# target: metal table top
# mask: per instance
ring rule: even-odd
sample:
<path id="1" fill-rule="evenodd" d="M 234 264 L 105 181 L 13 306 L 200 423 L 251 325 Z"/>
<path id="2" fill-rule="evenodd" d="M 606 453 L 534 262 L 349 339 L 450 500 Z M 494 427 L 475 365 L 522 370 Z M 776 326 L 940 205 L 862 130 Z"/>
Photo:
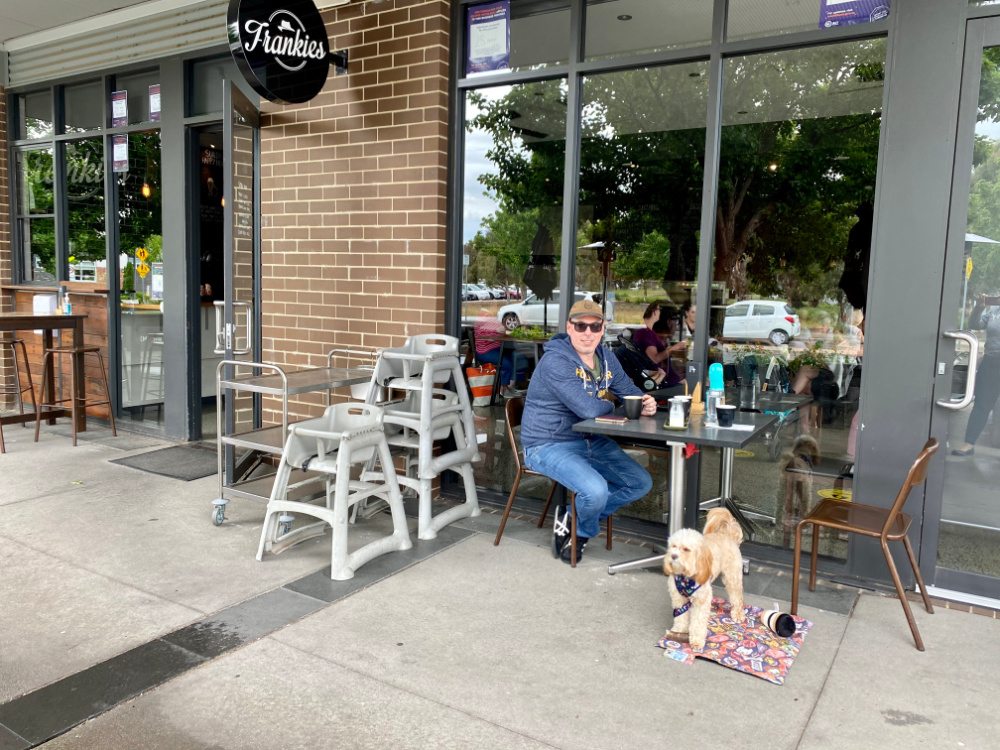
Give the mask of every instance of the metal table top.
<path id="1" fill-rule="evenodd" d="M 737 424 L 750 425 L 750 429 L 708 427 L 704 426 L 704 415 L 692 415 L 685 430 L 670 430 L 663 428 L 668 416 L 662 413 L 649 417 L 641 417 L 636 420 L 629 420 L 623 424 L 613 424 L 598 422 L 592 419 L 582 421 L 574 425 L 574 431 L 605 435 L 617 440 L 628 442 L 663 444 L 667 442 L 684 443 L 723 448 L 742 448 L 756 438 L 763 431 L 778 420 L 777 415 L 739 412 L 735 415 Z M 613 414 L 624 416 L 624 407 L 619 407 Z"/>
<path id="2" fill-rule="evenodd" d="M 293 395 L 366 383 L 372 379 L 372 369 L 361 368 L 325 367 L 294 371 L 286 374 L 287 388 L 285 388 L 281 375 L 275 374 L 239 377 L 221 380 L 222 387 L 273 395 Z"/>

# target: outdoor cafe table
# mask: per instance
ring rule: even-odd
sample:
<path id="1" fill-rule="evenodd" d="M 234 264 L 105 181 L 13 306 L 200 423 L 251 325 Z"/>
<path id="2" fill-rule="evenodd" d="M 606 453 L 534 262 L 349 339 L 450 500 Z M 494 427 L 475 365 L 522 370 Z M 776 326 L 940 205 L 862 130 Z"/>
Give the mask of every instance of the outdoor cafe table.
<path id="1" fill-rule="evenodd" d="M 74 347 L 83 346 L 83 321 L 87 318 L 87 314 L 75 314 L 65 315 L 57 313 L 10 312 L 12 313 L 0 313 L 0 332 L 15 332 L 21 330 L 43 330 L 43 350 L 53 348 L 53 330 L 72 329 Z M 48 366 L 46 393 L 40 395 L 40 402 L 53 404 L 55 391 L 51 360 Z M 77 393 L 73 395 L 78 399 L 83 397 L 85 386 L 82 358 L 76 359 L 75 381 L 77 385 Z M 15 414 L 2 417 L 2 425 L 15 424 L 35 421 L 37 415 L 33 412 L 24 414 Z M 51 409 L 45 412 L 47 422 L 52 423 L 56 416 L 71 416 L 70 409 L 57 410 Z M 77 432 L 86 431 L 86 416 L 83 409 L 77 411 Z"/>
<path id="2" fill-rule="evenodd" d="M 685 477 L 685 446 L 690 443 L 699 446 L 721 448 L 724 465 L 731 466 L 735 450 L 744 447 L 779 419 L 775 414 L 737 413 L 737 424 L 744 428 L 705 427 L 703 414 L 692 414 L 687 427 L 682 430 L 668 430 L 663 426 L 667 418 L 662 412 L 652 416 L 644 416 L 619 424 L 609 424 L 590 419 L 575 424 L 573 429 L 579 432 L 604 435 L 620 442 L 633 445 L 667 445 L 670 451 L 669 534 L 682 528 L 684 515 Z M 739 518 L 741 515 L 732 500 L 732 470 L 720 472 L 720 502 Z M 609 575 L 621 570 L 648 567 L 663 561 L 664 554 L 609 566 Z M 621 407 L 615 413 L 623 416 L 625 410 Z"/>

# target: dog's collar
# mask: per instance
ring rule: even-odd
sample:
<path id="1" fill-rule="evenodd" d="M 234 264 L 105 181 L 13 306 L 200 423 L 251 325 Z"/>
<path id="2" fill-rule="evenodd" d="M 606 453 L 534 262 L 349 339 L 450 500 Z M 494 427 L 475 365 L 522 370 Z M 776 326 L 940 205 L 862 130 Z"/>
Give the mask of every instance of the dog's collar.
<path id="1" fill-rule="evenodd" d="M 693 595 L 702 586 L 693 579 L 680 575 L 674 575 L 674 583 L 678 592 L 688 600 L 680 607 L 673 610 L 673 617 L 678 617 L 686 612 L 690 609 L 691 603 L 690 599 Z"/>

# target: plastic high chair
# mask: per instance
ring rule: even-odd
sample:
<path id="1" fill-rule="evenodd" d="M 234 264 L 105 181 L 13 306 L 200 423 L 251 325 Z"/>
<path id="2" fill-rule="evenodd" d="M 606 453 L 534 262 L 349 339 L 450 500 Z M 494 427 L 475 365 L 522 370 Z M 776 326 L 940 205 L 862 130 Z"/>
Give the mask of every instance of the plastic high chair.
<path id="1" fill-rule="evenodd" d="M 384 410 L 379 406 L 345 403 L 328 407 L 322 417 L 291 425 L 268 504 L 257 555 L 259 562 L 266 550 L 278 554 L 293 545 L 324 533 L 327 523 L 332 529 L 331 574 L 332 580 L 349 580 L 358 568 L 375 557 L 395 550 L 406 550 L 412 547 L 399 488 L 383 426 Z M 373 497 L 385 500 L 391 512 L 394 532 L 348 554 L 348 516 L 351 506 Z M 326 505 L 321 506 L 287 499 L 291 472 L 297 468 L 326 474 Z M 351 480 L 351 467 L 373 462 L 376 458 L 382 470 L 374 481 L 374 471 L 363 480 Z M 292 530 L 286 513 L 302 514 L 316 518 L 317 522 Z"/>

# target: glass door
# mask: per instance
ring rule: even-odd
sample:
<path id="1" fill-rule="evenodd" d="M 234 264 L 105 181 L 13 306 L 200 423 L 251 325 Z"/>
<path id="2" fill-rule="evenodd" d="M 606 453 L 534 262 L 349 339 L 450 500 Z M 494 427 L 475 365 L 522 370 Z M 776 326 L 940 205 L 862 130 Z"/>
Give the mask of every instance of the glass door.
<path id="1" fill-rule="evenodd" d="M 996 410 L 1000 389 L 1000 18 L 970 21 L 967 33 L 948 244 L 944 275 L 932 433 L 943 445 L 944 460 L 935 462 L 936 470 L 929 479 L 923 555 L 935 554 L 934 588 L 1000 600 L 1000 417 Z"/>
<path id="2" fill-rule="evenodd" d="M 229 361 L 254 362 L 260 360 L 260 245 L 258 233 L 259 221 L 259 111 L 230 80 L 224 81 L 223 135 L 223 263 L 223 299 L 215 302 L 220 323 L 216 349 Z M 223 417 L 227 435 L 261 427 L 261 403 L 259 394 L 228 391 L 223 393 Z M 241 463 L 250 457 L 237 453 L 232 446 L 226 446 L 225 466 L 227 482 L 232 482 L 244 473 Z M 227 365 L 225 376 L 231 377 L 233 368 Z M 249 374 L 250 369 L 240 368 L 240 374 Z"/>

